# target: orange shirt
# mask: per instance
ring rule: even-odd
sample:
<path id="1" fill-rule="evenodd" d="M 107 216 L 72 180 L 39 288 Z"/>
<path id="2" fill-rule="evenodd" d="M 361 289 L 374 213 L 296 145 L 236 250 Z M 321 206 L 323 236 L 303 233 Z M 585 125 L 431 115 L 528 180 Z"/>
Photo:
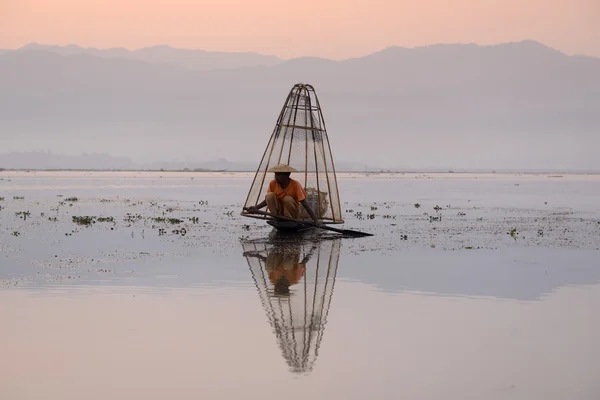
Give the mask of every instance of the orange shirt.
<path id="1" fill-rule="evenodd" d="M 277 266 L 274 271 L 270 272 L 268 276 L 271 283 L 275 285 L 282 276 L 286 276 L 290 286 L 298 283 L 304 274 L 305 270 L 305 265 L 298 263 L 293 269 L 289 270 L 285 269 L 283 266 Z"/>
<path id="2" fill-rule="evenodd" d="M 300 202 L 306 199 L 306 194 L 301 184 L 297 180 L 290 179 L 288 186 L 284 189 L 274 180 L 271 181 L 268 188 L 268 192 L 274 193 L 277 198 L 282 201 L 285 196 L 290 196 L 298 202 Z"/>
<path id="3" fill-rule="evenodd" d="M 281 277 L 285 276 L 290 285 L 297 284 L 304 274 L 306 268 L 304 264 L 300 262 L 300 253 L 292 250 L 283 254 L 275 252 L 268 254 L 265 267 L 269 277 L 270 282 L 274 285 L 278 282 Z"/>

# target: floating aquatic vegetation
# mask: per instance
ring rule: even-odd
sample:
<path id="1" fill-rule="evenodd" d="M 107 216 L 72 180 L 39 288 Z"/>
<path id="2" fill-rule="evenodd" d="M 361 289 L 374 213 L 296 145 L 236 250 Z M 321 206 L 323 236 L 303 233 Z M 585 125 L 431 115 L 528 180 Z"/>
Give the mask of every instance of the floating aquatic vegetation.
<path id="1" fill-rule="evenodd" d="M 72 216 L 72 221 L 77 224 L 81 226 L 89 226 L 94 223 L 95 223 L 95 217 L 91 216 Z"/>
<path id="2" fill-rule="evenodd" d="M 25 220 L 32 214 L 28 211 L 22 211 L 14 213 L 22 219 Z"/>
<path id="3" fill-rule="evenodd" d="M 154 217 L 152 220 L 157 223 L 162 223 L 179 224 L 183 222 L 183 220 L 176 218 L 155 217 Z M 197 223 L 198 219 L 196 218 L 194 223 Z M 190 218 L 190 220 L 193 220 L 193 218 Z"/>
<path id="4" fill-rule="evenodd" d="M 174 225 L 176 224 L 180 224 L 184 221 L 182 219 L 176 218 L 155 217 L 151 220 L 157 223 L 163 223 L 167 222 Z M 196 217 L 192 218 L 189 218 L 189 220 L 195 223 L 198 223 L 198 219 Z"/>
<path id="5" fill-rule="evenodd" d="M 72 219 L 74 223 L 84 226 L 88 226 L 97 222 L 104 223 L 110 222 L 114 223 L 115 221 L 114 217 L 110 216 L 111 217 L 105 217 L 85 216 L 73 216 Z M 49 220 L 56 222 L 58 218 L 54 217 L 50 217 Z"/>
<path id="6" fill-rule="evenodd" d="M 144 218 L 139 214 L 135 214 L 127 213 L 124 219 L 125 222 L 135 222 L 140 220 Z"/>

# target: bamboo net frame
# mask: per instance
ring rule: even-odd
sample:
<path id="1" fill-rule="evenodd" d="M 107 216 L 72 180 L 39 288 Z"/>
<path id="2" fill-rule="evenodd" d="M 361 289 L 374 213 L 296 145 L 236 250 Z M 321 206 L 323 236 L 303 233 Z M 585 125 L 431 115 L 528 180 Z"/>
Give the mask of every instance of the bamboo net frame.
<path id="1" fill-rule="evenodd" d="M 331 147 L 320 103 L 313 85 L 299 83 L 293 86 L 285 101 L 256 172 L 245 202 L 244 207 L 255 206 L 264 200 L 270 180 L 268 176 L 268 170 L 278 164 L 288 164 L 300 172 L 291 175 L 291 178 L 299 181 L 305 189 L 310 206 L 324 223 L 337 224 L 343 223 L 337 178 Z M 308 215 L 301 207 L 301 219 L 310 219 Z M 242 215 L 262 219 L 267 217 L 253 215 L 242 212 Z"/>

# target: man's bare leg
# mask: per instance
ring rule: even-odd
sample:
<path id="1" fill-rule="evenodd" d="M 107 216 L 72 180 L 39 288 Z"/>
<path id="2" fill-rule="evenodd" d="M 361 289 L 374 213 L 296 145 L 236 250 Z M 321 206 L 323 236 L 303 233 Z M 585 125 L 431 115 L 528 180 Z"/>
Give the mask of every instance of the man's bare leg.
<path id="1" fill-rule="evenodd" d="M 282 215 L 283 213 L 283 206 L 279 200 L 274 193 L 267 193 L 266 197 L 267 207 L 270 213 L 277 215 Z"/>
<path id="2" fill-rule="evenodd" d="M 298 219 L 299 213 L 299 204 L 291 197 L 290 196 L 286 196 L 283 200 L 283 207 L 284 215 L 289 218 Z"/>

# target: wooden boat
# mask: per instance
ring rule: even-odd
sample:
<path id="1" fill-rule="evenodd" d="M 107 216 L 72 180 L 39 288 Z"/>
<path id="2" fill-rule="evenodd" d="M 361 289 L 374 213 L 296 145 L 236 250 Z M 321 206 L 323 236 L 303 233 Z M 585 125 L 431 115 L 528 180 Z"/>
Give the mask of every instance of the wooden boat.
<path id="1" fill-rule="evenodd" d="M 241 215 L 248 217 L 266 220 L 274 228 L 283 232 L 300 232 L 313 228 L 299 222 L 277 221 L 267 216 L 253 214 L 245 211 L 246 208 L 259 204 L 264 200 L 271 177 L 267 176 L 270 169 L 276 165 L 283 164 L 288 165 L 298 171 L 291 177 L 302 184 L 307 194 L 307 201 L 323 224 L 343 224 L 343 219 L 336 174 L 331 148 L 320 103 L 313 86 L 299 83 L 293 86 L 285 101 L 252 182 Z M 300 220 L 311 221 L 307 212 L 300 206 Z"/>
<path id="2" fill-rule="evenodd" d="M 304 232 L 311 231 L 315 229 L 313 226 L 304 224 L 300 222 L 283 221 L 272 219 L 265 221 L 270 225 L 277 230 L 283 233 L 299 233 Z"/>

